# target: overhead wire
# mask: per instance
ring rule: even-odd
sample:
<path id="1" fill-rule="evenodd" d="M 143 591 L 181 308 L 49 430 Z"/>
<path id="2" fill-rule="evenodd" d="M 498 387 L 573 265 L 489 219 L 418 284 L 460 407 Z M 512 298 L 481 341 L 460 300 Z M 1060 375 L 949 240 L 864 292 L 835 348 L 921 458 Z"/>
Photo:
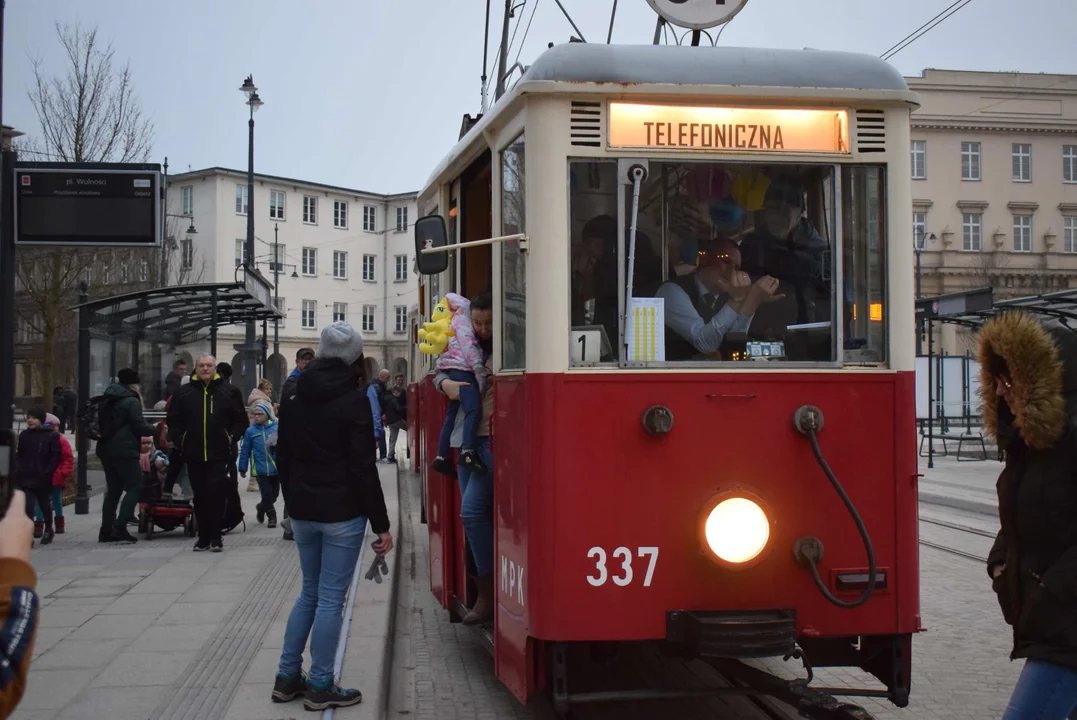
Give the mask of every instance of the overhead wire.
<path id="1" fill-rule="evenodd" d="M 887 61 L 906 48 L 950 17 L 952 16 L 972 2 L 972 0 L 957 0 L 947 8 L 888 50 L 882 54 L 881 58 Z"/>

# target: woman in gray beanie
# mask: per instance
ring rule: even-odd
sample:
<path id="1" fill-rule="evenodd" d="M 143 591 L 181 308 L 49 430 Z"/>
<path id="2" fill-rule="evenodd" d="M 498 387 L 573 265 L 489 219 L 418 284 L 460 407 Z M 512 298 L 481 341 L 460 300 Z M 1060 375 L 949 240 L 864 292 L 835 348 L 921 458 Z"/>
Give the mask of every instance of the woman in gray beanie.
<path id="1" fill-rule="evenodd" d="M 299 553 L 303 579 L 302 588 L 289 617 L 272 697 L 275 702 L 286 702 L 304 695 L 305 709 L 315 711 L 354 705 L 362 701 L 359 690 L 340 688 L 334 681 L 334 661 L 345 598 L 353 576 L 368 523 L 379 538 L 373 549 L 384 556 L 393 547 L 390 525 L 378 474 L 373 411 L 364 390 L 367 384 L 362 337 L 346 322 L 336 322 L 323 329 L 317 357 L 298 378 L 296 395 L 282 398 L 277 445 L 279 475 Z M 311 657 L 309 680 L 302 672 L 302 655 L 309 636 Z"/>

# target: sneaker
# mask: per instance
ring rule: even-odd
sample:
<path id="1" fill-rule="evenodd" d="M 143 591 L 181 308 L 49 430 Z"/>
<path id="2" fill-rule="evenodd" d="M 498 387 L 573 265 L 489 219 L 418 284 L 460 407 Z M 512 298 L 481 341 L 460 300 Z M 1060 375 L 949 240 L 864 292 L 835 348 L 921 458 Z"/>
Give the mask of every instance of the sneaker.
<path id="1" fill-rule="evenodd" d="M 216 553 L 223 552 L 223 544 L 219 542 L 210 544 L 210 551 Z"/>
<path id="2" fill-rule="evenodd" d="M 114 527 L 112 533 L 114 541 L 131 544 L 137 543 L 137 538 L 129 533 L 126 522 L 122 524 L 118 523 Z"/>
<path id="3" fill-rule="evenodd" d="M 297 675 L 288 677 L 277 674 L 275 680 L 274 687 L 272 693 L 272 701 L 278 703 L 283 703 L 288 702 L 304 695 L 308 688 L 308 680 L 306 675 L 302 671 Z"/>
<path id="4" fill-rule="evenodd" d="M 388 457 L 385 462 L 388 464 L 397 464 L 397 461 L 395 457 Z"/>
<path id="5" fill-rule="evenodd" d="M 200 542 L 196 543 L 192 550 L 195 552 L 202 552 L 206 551 L 210 549 L 209 543 L 204 543 Z"/>
<path id="6" fill-rule="evenodd" d="M 308 683 L 304 699 L 304 706 L 307 711 L 320 711 L 332 708 L 353 706 L 360 703 L 362 699 L 361 692 L 355 689 L 343 689 L 334 682 L 323 689 L 319 689 Z"/>
<path id="7" fill-rule="evenodd" d="M 256 507 L 256 517 L 258 524 L 263 524 L 265 517 L 265 513 L 263 507 L 260 502 Z"/>
<path id="8" fill-rule="evenodd" d="M 461 464 L 477 472 L 485 472 L 487 469 L 485 465 L 479 457 L 478 453 L 473 450 L 464 450 L 460 456 L 460 464 Z"/>

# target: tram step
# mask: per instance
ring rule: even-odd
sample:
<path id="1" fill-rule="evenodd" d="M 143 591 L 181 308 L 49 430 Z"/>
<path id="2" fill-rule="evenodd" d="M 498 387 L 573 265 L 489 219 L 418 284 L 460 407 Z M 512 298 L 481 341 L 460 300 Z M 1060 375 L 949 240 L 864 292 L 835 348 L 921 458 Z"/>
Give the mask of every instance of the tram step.
<path id="1" fill-rule="evenodd" d="M 794 651 L 796 643 L 796 610 L 721 611 L 675 610 L 667 612 L 667 641 L 689 657 L 722 658 L 755 658 L 784 656 Z"/>

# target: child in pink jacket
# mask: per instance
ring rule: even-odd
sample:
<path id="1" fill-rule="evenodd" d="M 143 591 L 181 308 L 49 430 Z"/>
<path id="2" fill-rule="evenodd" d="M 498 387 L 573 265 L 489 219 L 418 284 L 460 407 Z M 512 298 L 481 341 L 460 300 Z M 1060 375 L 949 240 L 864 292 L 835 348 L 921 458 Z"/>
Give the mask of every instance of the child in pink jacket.
<path id="1" fill-rule="evenodd" d="M 451 437 L 458 411 L 462 408 L 464 413 L 463 433 L 459 463 L 478 471 L 487 470 L 475 450 L 476 432 L 481 420 L 481 397 L 487 381 L 483 353 L 471 323 L 469 300 L 455 293 L 448 293 L 445 298 L 452 316 L 451 325 L 452 332 L 446 350 L 438 357 L 437 368 L 452 380 L 467 383 L 459 388 L 459 400 L 450 400 L 438 444 L 438 457 L 431 463 L 435 470 L 451 475 L 451 466 L 448 461 Z"/>

